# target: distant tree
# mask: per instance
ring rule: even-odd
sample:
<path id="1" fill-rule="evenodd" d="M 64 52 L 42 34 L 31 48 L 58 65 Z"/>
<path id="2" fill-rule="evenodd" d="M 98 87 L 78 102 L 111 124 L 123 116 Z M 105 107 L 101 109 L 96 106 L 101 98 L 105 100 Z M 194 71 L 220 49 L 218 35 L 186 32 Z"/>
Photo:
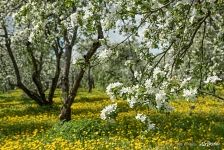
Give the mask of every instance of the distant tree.
<path id="1" fill-rule="evenodd" d="M 61 46 L 59 37 L 53 40 L 49 41 L 51 37 L 51 28 L 54 27 L 52 30 L 56 30 L 58 24 L 50 23 L 43 25 L 34 26 L 32 18 L 27 17 L 26 20 L 19 18 L 23 15 L 28 15 L 28 9 L 23 1 L 4 1 L 0 3 L 2 9 L 0 16 L 1 20 L 0 24 L 1 34 L 0 32 L 1 41 L 0 45 L 1 45 L 2 56 L 5 60 L 8 59 L 10 60 L 12 65 L 2 66 L 3 70 L 5 70 L 13 68 L 15 75 L 8 71 L 4 71 L 8 76 L 12 77 L 13 81 L 9 80 L 11 84 L 13 84 L 24 91 L 28 96 L 34 100 L 40 105 L 48 105 L 53 103 L 53 96 L 56 89 L 57 84 L 60 74 L 60 68 L 61 58 L 63 51 Z M 44 94 L 50 86 L 48 97 Z M 39 29 L 42 28 L 42 32 L 38 32 Z M 14 14 L 17 17 L 13 17 Z M 6 77 L 5 80 L 8 80 Z"/>

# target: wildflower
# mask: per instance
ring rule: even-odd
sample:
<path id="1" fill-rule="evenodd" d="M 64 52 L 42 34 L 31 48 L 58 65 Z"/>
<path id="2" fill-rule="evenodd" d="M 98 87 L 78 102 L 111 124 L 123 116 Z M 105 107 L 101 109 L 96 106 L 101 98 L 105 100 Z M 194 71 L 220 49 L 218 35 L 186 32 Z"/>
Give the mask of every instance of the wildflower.
<path id="1" fill-rule="evenodd" d="M 110 119 L 111 118 L 110 115 L 114 112 L 116 111 L 117 107 L 117 103 L 115 104 L 109 105 L 107 106 L 102 110 L 100 115 L 101 119 L 106 120 L 106 119 Z"/>

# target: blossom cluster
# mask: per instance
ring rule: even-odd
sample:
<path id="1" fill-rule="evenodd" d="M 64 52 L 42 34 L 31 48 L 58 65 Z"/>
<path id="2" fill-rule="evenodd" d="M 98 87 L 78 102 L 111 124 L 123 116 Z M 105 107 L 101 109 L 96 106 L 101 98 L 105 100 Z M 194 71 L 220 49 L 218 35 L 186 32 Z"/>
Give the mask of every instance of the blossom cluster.
<path id="1" fill-rule="evenodd" d="M 103 50 L 101 53 L 100 51 L 99 58 L 101 60 L 103 60 L 111 56 L 112 54 L 112 50 L 108 49 Z"/>
<path id="2" fill-rule="evenodd" d="M 135 118 L 145 124 L 147 124 L 147 130 L 151 130 L 155 129 L 155 124 L 151 122 L 151 120 L 145 115 L 141 114 L 137 114 Z"/>
<path id="3" fill-rule="evenodd" d="M 203 82 L 207 84 L 210 83 L 216 83 L 216 81 L 221 81 L 221 79 L 217 76 L 210 76 Z"/>
<path id="4" fill-rule="evenodd" d="M 197 93 L 197 89 L 195 87 L 194 89 L 190 88 L 191 89 L 184 89 L 183 92 L 183 96 L 188 99 L 195 99 L 195 97 Z"/>
<path id="5" fill-rule="evenodd" d="M 115 90 L 117 88 L 122 86 L 123 84 L 119 82 L 114 82 L 116 83 L 112 83 L 107 86 L 106 91 L 107 95 L 109 96 L 111 100 L 114 100 L 115 99 L 115 95 L 113 90 Z"/>
<path id="6" fill-rule="evenodd" d="M 116 102 L 115 104 L 112 104 L 107 106 L 101 111 L 100 118 L 104 120 L 111 119 L 113 119 L 115 117 L 111 115 L 116 112 L 117 106 Z"/>

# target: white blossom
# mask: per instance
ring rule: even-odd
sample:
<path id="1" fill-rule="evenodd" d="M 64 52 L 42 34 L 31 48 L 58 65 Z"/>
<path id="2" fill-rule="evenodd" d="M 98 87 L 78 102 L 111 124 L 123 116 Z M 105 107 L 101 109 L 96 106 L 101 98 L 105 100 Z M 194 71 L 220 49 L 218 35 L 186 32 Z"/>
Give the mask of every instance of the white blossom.
<path id="1" fill-rule="evenodd" d="M 166 92 L 165 94 L 164 90 L 160 90 L 157 94 L 156 92 L 156 100 L 165 100 L 166 98 Z"/>
<path id="2" fill-rule="evenodd" d="M 219 77 L 215 76 L 212 76 L 208 77 L 206 81 L 203 82 L 207 84 L 208 83 L 215 83 L 217 81 L 221 81 L 221 79 Z"/>
<path id="3" fill-rule="evenodd" d="M 183 87 L 187 82 L 191 80 L 191 77 L 187 77 L 189 78 L 186 78 L 181 82 L 180 87 Z"/>
<path id="4" fill-rule="evenodd" d="M 135 118 L 138 120 L 139 120 L 144 123 L 146 122 L 147 116 L 142 114 L 137 114 Z"/>
<path id="5" fill-rule="evenodd" d="M 128 94 L 133 92 L 133 90 L 129 87 L 122 87 L 120 91 L 120 95 L 122 96 L 124 94 Z"/>
<path id="6" fill-rule="evenodd" d="M 107 95 L 109 96 L 112 101 L 113 99 L 114 101 L 115 97 L 113 90 L 114 89 L 123 85 L 123 84 L 119 82 L 114 82 L 116 83 L 112 83 L 107 86 L 106 91 Z"/>
<path id="7" fill-rule="evenodd" d="M 117 103 L 113 104 L 107 106 L 101 111 L 100 118 L 104 120 L 109 119 L 110 119 L 109 116 L 111 113 L 116 111 L 117 107 Z"/>
<path id="8" fill-rule="evenodd" d="M 111 6 L 110 11 L 112 13 L 120 12 L 122 8 L 121 5 L 122 4 L 118 2 L 118 3 Z"/>
<path id="9" fill-rule="evenodd" d="M 142 74 L 137 71 L 134 72 L 134 76 L 136 79 L 140 79 L 142 75 Z"/>
<path id="10" fill-rule="evenodd" d="M 193 23 L 194 19 L 196 15 L 197 11 L 195 8 L 193 8 L 190 19 L 189 18 L 190 23 Z"/>
<path id="11" fill-rule="evenodd" d="M 137 114 L 135 118 L 143 123 L 147 123 L 147 128 L 148 126 L 147 130 L 149 130 L 147 131 L 155 129 L 155 124 L 151 122 L 152 121 L 148 118 L 147 117 L 146 115 L 141 114 Z"/>
<path id="12" fill-rule="evenodd" d="M 149 120 L 148 121 L 148 131 L 151 130 L 155 129 L 155 124 L 153 123 Z"/>
<path id="13" fill-rule="evenodd" d="M 155 106 L 159 109 L 162 107 L 166 99 L 166 92 L 165 94 L 164 90 L 159 90 L 159 92 L 155 94 L 155 98 L 157 106 Z"/>
<path id="14" fill-rule="evenodd" d="M 35 36 L 34 32 L 31 32 L 29 37 L 28 40 L 31 44 Z"/>
<path id="15" fill-rule="evenodd" d="M 146 94 L 152 94 L 157 90 L 153 87 L 153 83 L 151 79 L 147 79 L 144 84 L 144 85 L 146 89 Z"/>
<path id="16" fill-rule="evenodd" d="M 153 78 L 157 79 L 157 76 L 160 75 L 165 75 L 165 72 L 163 71 L 158 67 L 156 67 L 153 72 Z"/>
<path id="17" fill-rule="evenodd" d="M 70 15 L 71 23 L 72 27 L 75 27 L 77 25 L 78 21 L 78 14 L 76 13 L 74 13 Z"/>
<path id="18" fill-rule="evenodd" d="M 171 65 L 167 63 L 166 65 L 165 63 L 164 70 L 169 71 L 172 69 L 172 65 Z"/>
<path id="19" fill-rule="evenodd" d="M 183 92 L 183 96 L 187 98 L 187 99 L 191 99 L 195 98 L 196 93 L 197 95 L 197 90 L 195 87 L 194 89 L 190 88 L 191 89 L 184 89 Z"/>
<path id="20" fill-rule="evenodd" d="M 131 108 L 135 107 L 134 106 L 137 102 L 137 98 L 133 96 L 132 95 L 131 99 L 129 99 L 127 100 L 130 107 Z"/>
<path id="21" fill-rule="evenodd" d="M 126 60 L 128 61 L 125 61 L 124 65 L 127 66 L 129 66 L 131 64 L 131 60 Z"/>
<path id="22" fill-rule="evenodd" d="M 99 56 L 98 56 L 100 60 L 103 60 L 111 56 L 112 54 L 112 50 L 110 49 L 104 49 L 103 51 L 99 53 Z"/>
<path id="23" fill-rule="evenodd" d="M 145 84 L 144 84 L 147 89 L 152 87 L 153 84 L 151 79 L 147 79 L 145 82 Z"/>

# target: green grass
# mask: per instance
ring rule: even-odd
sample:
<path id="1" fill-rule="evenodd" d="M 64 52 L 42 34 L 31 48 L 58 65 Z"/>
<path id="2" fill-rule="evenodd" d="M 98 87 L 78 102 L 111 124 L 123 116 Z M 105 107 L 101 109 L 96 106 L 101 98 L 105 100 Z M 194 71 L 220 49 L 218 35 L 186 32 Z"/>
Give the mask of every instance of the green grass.
<path id="1" fill-rule="evenodd" d="M 188 102 L 184 100 L 176 100 L 171 103 L 176 109 L 169 114 L 163 113 L 153 110 L 143 109 L 138 111 L 148 115 L 152 122 L 156 124 L 156 129 L 151 131 L 146 132 L 146 126 L 135 119 L 136 112 L 129 109 L 126 103 L 121 100 L 117 101 L 120 112 L 115 122 L 111 123 L 104 121 L 99 118 L 100 111 L 107 105 L 111 103 L 105 93 L 95 90 L 91 93 L 87 93 L 84 89 L 81 89 L 72 107 L 72 121 L 64 123 L 58 121 L 58 117 L 62 103 L 61 93 L 58 89 L 55 95 L 55 102 L 53 106 L 40 107 L 27 97 L 19 90 L 12 91 L 4 94 L 0 94 L 0 149 L 70 149 L 221 149 L 224 142 L 224 103 L 211 97 L 200 97 L 194 102 Z M 195 107 L 193 110 L 192 105 Z"/>

